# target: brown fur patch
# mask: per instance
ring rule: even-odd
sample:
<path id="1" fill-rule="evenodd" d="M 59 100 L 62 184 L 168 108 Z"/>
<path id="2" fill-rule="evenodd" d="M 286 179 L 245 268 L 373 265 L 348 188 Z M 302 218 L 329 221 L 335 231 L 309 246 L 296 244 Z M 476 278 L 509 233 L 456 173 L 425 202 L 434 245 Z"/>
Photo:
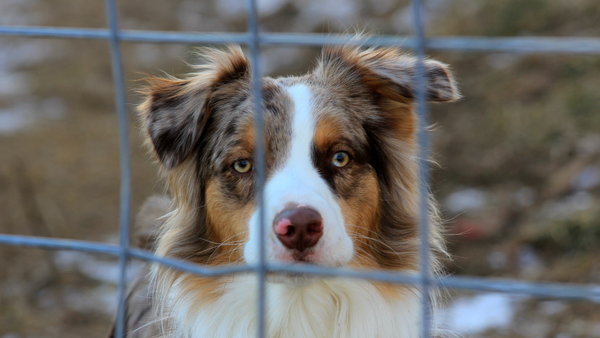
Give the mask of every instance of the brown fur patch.
<path id="1" fill-rule="evenodd" d="M 379 241 L 377 231 L 377 225 L 379 221 L 379 189 L 375 172 L 372 171 L 360 177 L 361 184 L 355 190 L 351 198 L 343 199 L 338 200 L 345 219 L 347 232 L 353 240 L 355 247 L 355 256 L 353 260 L 359 267 L 376 269 L 380 267 L 374 259 L 373 251 L 375 248 L 371 245 L 375 241 Z"/>
<path id="2" fill-rule="evenodd" d="M 206 193 L 207 222 L 212 225 L 215 233 L 214 237 L 220 245 L 218 256 L 226 256 L 226 262 L 219 261 L 219 264 L 213 264 L 209 259 L 206 263 L 210 265 L 235 264 L 242 258 L 243 246 L 247 240 L 248 234 L 248 229 L 247 225 L 256 207 L 254 201 L 242 206 L 231 203 L 231 198 L 223 193 L 224 189 L 220 185 L 221 183 L 217 180 L 212 180 L 209 184 Z"/>

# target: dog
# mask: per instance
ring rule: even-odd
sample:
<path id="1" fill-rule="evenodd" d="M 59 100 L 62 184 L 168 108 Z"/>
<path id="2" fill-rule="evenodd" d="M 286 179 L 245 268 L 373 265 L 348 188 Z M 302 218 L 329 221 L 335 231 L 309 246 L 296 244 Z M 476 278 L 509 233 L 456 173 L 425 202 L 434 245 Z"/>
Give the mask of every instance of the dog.
<path id="1" fill-rule="evenodd" d="M 418 59 L 395 48 L 368 48 L 352 46 L 325 46 L 315 68 L 305 76 L 261 79 L 264 148 L 266 168 L 264 216 L 266 261 L 281 264 L 307 264 L 333 268 L 372 269 L 417 274 L 419 261 L 417 121 L 414 78 Z M 256 196 L 257 180 L 254 160 L 257 135 L 255 130 L 250 61 L 238 45 L 221 50 L 211 49 L 204 52 L 205 62 L 186 78 L 150 78 L 139 109 L 143 132 L 165 175 L 174 204 L 156 236 L 155 254 L 211 267 L 258 263 L 259 259 L 259 208 Z M 266 284 L 267 337 L 290 338 L 324 337 L 351 338 L 418 338 L 421 318 L 419 292 L 415 287 L 363 280 L 269 273 Z M 257 332 L 257 275 L 243 274 L 213 278 L 194 275 L 159 265 L 152 265 L 148 278 L 140 278 L 130 292 L 127 314 L 128 337 L 210 338 L 251 337 Z M 446 64 L 427 58 L 423 64 L 428 102 L 456 101 L 460 96 L 453 75 Z M 447 254 L 434 201 L 429 205 L 431 245 L 431 273 L 441 272 L 440 256 Z"/>

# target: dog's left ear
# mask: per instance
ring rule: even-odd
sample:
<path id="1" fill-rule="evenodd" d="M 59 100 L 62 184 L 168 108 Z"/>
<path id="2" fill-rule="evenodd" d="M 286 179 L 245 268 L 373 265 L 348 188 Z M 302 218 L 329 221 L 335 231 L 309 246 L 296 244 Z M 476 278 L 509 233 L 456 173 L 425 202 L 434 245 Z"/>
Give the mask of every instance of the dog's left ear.
<path id="1" fill-rule="evenodd" d="M 197 143 L 210 116 L 211 112 L 210 102 L 213 91 L 217 88 L 232 86 L 232 94 L 235 94 L 234 83 L 249 83 L 250 73 L 250 63 L 239 46 L 231 46 L 225 51 L 210 49 L 203 54 L 208 63 L 195 67 L 201 70 L 185 79 L 173 79 L 153 78 L 147 79 L 149 86 L 141 92 L 145 95 L 145 100 L 138 108 L 142 121 L 142 127 L 152 148 L 163 166 L 167 169 L 173 169 L 186 160 Z"/>
<path id="2" fill-rule="evenodd" d="M 367 49 L 344 47 L 330 47 L 324 49 L 322 58 L 317 71 L 328 77 L 333 76 L 337 77 L 342 76 L 361 81 L 375 91 L 389 98 L 396 100 L 403 98 L 414 99 L 416 95 L 415 84 L 415 77 L 417 66 L 417 58 L 393 48 L 371 48 Z M 431 101 L 444 102 L 456 100 L 461 97 L 452 73 L 446 64 L 426 58 L 423 63 L 427 100 Z"/>

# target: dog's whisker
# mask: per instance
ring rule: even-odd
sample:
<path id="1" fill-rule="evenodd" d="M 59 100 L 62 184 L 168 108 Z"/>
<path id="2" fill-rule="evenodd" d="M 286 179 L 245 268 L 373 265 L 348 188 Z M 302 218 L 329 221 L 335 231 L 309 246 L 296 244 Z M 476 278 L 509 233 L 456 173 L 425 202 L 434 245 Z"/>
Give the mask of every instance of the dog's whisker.
<path id="1" fill-rule="evenodd" d="M 389 245 L 381 240 L 372 237 L 366 236 L 357 232 L 354 233 L 355 236 L 359 236 L 362 238 L 381 244 L 388 248 L 391 252 L 395 254 L 399 257 L 402 255 Z M 370 248 L 377 251 L 382 254 L 385 254 L 381 252 L 375 247 L 373 247 L 372 243 L 366 243 L 368 244 Z"/>
<path id="2" fill-rule="evenodd" d="M 172 318 L 172 316 L 166 316 L 148 322 L 148 323 L 145 324 L 132 331 L 128 332 L 128 336 L 130 334 L 133 334 L 144 328 L 156 323 L 164 321 Z"/>

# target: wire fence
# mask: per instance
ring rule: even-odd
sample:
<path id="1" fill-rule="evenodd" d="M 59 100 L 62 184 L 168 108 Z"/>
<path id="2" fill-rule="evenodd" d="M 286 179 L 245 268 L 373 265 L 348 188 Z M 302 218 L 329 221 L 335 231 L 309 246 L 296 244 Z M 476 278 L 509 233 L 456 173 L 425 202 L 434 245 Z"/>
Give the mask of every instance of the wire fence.
<path id="1" fill-rule="evenodd" d="M 425 50 L 485 51 L 490 52 L 600 54 L 600 38 L 556 38 L 544 37 L 528 38 L 436 37 L 426 38 L 424 31 L 424 8 L 422 0 L 412 0 L 412 11 L 415 35 L 411 37 L 385 36 L 357 38 L 348 35 L 296 34 L 260 33 L 259 29 L 256 0 L 247 0 L 247 33 L 217 34 L 153 31 L 120 31 L 115 0 L 105 0 L 108 23 L 108 29 L 0 26 L 0 36 L 45 37 L 79 39 L 97 39 L 108 40 L 110 44 L 116 108 L 119 123 L 121 188 L 120 195 L 120 245 L 83 241 L 0 234 L 0 245 L 6 245 L 59 250 L 71 250 L 119 256 L 118 309 L 116 324 L 116 338 L 126 337 L 124 330 L 127 261 L 133 259 L 153 262 L 203 276 L 221 276 L 231 274 L 254 272 L 259 276 L 258 305 L 258 337 L 266 337 L 265 277 L 268 272 L 283 272 L 302 273 L 326 277 L 347 277 L 413 285 L 421 290 L 422 318 L 421 337 L 429 337 L 431 310 L 429 292 L 431 287 L 511 293 L 550 298 L 600 301 L 600 285 L 585 285 L 550 283 L 539 283 L 471 277 L 452 276 L 441 278 L 430 275 L 429 264 L 430 260 L 428 228 L 428 172 L 427 161 L 429 138 L 427 131 L 427 109 L 425 97 L 425 80 L 423 66 Z M 318 46 L 336 44 L 354 44 L 366 46 L 396 46 L 414 50 L 418 60 L 415 78 L 417 110 L 419 121 L 418 137 L 420 166 L 420 275 L 387 272 L 379 270 L 353 270 L 341 268 L 334 269 L 315 266 L 295 266 L 266 263 L 264 245 L 261 245 L 259 264 L 224 267 L 205 267 L 178 260 L 156 256 L 151 252 L 129 247 L 129 234 L 131 187 L 131 169 L 125 87 L 120 46 L 122 42 L 180 43 L 191 44 L 217 44 L 238 43 L 249 47 L 252 68 L 255 123 L 258 134 L 262 134 L 262 126 L 259 59 L 261 46 L 275 45 Z M 255 159 L 258 182 L 259 219 L 264 223 L 263 190 L 265 182 L 264 151 L 260 136 L 257 140 Z M 260 239 L 263 244 L 265 235 L 261 231 Z"/>

